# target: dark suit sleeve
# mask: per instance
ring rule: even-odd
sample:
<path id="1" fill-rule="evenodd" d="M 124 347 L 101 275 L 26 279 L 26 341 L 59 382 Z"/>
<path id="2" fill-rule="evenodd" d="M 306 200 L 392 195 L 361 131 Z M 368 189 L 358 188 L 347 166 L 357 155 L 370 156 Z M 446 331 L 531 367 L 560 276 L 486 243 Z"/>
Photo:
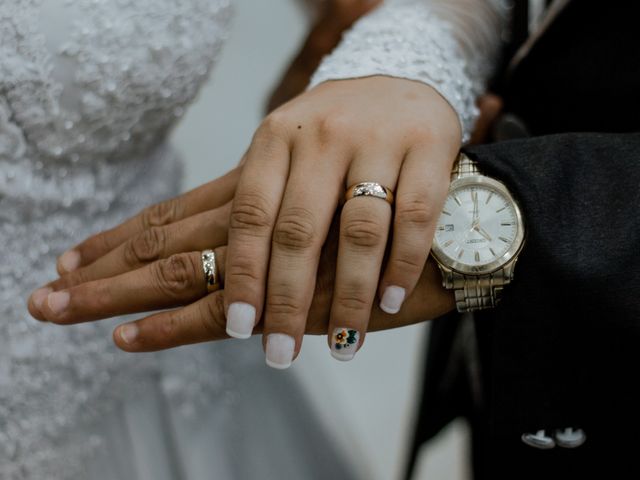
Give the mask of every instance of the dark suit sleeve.
<path id="1" fill-rule="evenodd" d="M 517 280 L 545 293 L 548 297 L 545 303 L 575 301 L 574 309 L 595 308 L 634 321 L 640 317 L 640 134 L 560 134 L 475 147 L 468 150 L 468 154 L 477 160 L 486 173 L 503 181 L 514 193 L 521 203 L 527 225 L 528 239 L 517 270 Z"/>
<path id="2" fill-rule="evenodd" d="M 503 302 L 495 309 L 476 314 L 476 324 L 484 384 L 482 415 L 487 448 L 497 455 L 531 455 L 519 440 L 523 432 L 570 427 L 584 428 L 589 440 L 580 450 L 581 459 L 598 458 L 608 452 L 615 458 L 622 458 L 625 445 L 636 445 L 636 428 L 640 423 L 640 400 L 634 380 L 640 358 L 640 133 L 628 134 L 565 134 L 525 139 L 468 148 L 467 153 L 478 161 L 484 172 L 503 181 L 518 199 L 522 207 L 528 231 L 525 246 L 515 270 L 515 281 L 505 289 Z M 485 459 L 493 458 L 491 451 L 487 451 Z"/>

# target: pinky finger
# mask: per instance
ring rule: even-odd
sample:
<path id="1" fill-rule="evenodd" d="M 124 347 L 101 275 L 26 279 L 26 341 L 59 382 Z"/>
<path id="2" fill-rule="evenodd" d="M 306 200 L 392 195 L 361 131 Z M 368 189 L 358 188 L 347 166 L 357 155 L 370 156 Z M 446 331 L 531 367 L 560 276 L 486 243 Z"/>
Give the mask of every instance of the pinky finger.
<path id="1" fill-rule="evenodd" d="M 113 333 L 114 342 L 121 349 L 128 352 L 146 352 L 164 350 L 181 346 L 229 338 L 226 332 L 226 317 L 224 307 L 224 290 L 219 290 L 187 306 L 178 309 L 160 312 L 130 323 L 118 326 Z M 224 284 L 224 262 L 226 255 L 226 247 L 220 247 L 216 252 L 220 277 L 219 281 Z"/>
<path id="2" fill-rule="evenodd" d="M 114 341 L 119 348 L 128 352 L 146 352 L 163 350 L 186 345 L 229 338 L 226 332 L 226 319 L 224 311 L 224 295 L 222 290 L 209 295 L 194 303 L 182 308 L 155 314 L 134 322 L 121 325 L 114 330 L 113 337 Z"/>
<path id="3" fill-rule="evenodd" d="M 428 151 L 420 150 L 409 152 L 405 159 L 398 183 L 392 247 L 386 268 L 380 286 L 380 307 L 385 313 L 394 314 L 399 312 L 405 299 L 410 296 L 422 273 L 429 254 L 436 225 L 448 190 L 450 165 L 449 153 L 432 147 Z"/>

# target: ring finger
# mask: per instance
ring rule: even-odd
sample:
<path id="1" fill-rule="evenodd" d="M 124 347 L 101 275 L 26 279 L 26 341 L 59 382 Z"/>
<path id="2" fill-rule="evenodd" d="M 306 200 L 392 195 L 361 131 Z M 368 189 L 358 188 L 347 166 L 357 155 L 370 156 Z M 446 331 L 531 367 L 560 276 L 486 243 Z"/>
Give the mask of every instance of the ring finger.
<path id="1" fill-rule="evenodd" d="M 383 199 L 367 196 L 358 196 L 346 201 L 341 214 L 340 235 L 335 285 L 328 333 L 332 357 L 342 361 L 351 360 L 363 342 L 376 292 L 390 227 L 392 212 L 391 205 Z M 361 182 L 375 182 L 392 191 L 395 187 L 402 157 L 392 153 L 385 156 L 378 153 L 369 156 L 363 155 L 355 160 L 348 176 L 347 185 L 351 187 Z M 370 161 L 377 157 L 379 161 Z"/>
<path id="2" fill-rule="evenodd" d="M 398 193 L 395 206 L 393 242 L 380 287 L 380 308 L 387 314 L 398 314 L 405 299 L 411 295 L 422 273 L 430 251 L 435 228 L 448 190 L 451 163 L 456 154 L 436 145 L 426 148 L 415 149 L 407 153 L 398 182 Z"/>
<path id="3" fill-rule="evenodd" d="M 74 324 L 128 314 L 170 308 L 187 304 L 207 295 L 207 285 L 201 252 L 191 252 L 172 255 L 168 258 L 157 261 L 142 268 L 109 278 L 88 282 L 49 294 L 42 306 L 41 312 L 47 320 L 59 324 Z M 220 283 L 224 273 L 224 261 L 226 254 L 226 247 L 221 247 L 214 250 L 216 264 L 218 268 L 217 275 Z"/>
<path id="4" fill-rule="evenodd" d="M 229 204 L 221 208 L 202 213 L 163 227 L 154 227 L 140 233 L 89 265 L 67 274 L 37 290 L 31 296 L 28 303 L 30 312 L 36 319 L 43 320 L 41 310 L 42 304 L 49 293 L 96 280 L 115 276 L 144 266 L 177 253 L 194 251 L 224 245 L 227 239 Z"/>

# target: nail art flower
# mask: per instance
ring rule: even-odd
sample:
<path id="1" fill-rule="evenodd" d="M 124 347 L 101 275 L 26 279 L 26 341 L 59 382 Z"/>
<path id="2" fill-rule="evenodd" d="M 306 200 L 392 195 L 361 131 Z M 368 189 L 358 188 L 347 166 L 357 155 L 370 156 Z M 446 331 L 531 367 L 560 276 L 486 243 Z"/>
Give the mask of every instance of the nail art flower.
<path id="1" fill-rule="evenodd" d="M 353 345 L 357 344 L 358 339 L 357 336 L 358 332 L 356 330 L 348 329 L 337 329 L 334 334 L 334 345 L 336 350 L 340 350 L 344 348 L 349 348 Z"/>

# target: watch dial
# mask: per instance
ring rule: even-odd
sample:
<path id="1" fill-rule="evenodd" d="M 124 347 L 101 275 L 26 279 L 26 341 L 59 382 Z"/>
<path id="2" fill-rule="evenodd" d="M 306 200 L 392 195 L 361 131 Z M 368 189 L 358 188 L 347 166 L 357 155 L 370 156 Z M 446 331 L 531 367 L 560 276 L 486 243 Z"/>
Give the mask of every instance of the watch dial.
<path id="1" fill-rule="evenodd" d="M 472 185 L 459 188 L 449 193 L 436 229 L 435 242 L 441 250 L 452 261 L 471 267 L 482 266 L 496 261 L 505 255 L 516 239 L 518 231 L 518 219 L 513 203 L 497 190 L 484 185 Z"/>

